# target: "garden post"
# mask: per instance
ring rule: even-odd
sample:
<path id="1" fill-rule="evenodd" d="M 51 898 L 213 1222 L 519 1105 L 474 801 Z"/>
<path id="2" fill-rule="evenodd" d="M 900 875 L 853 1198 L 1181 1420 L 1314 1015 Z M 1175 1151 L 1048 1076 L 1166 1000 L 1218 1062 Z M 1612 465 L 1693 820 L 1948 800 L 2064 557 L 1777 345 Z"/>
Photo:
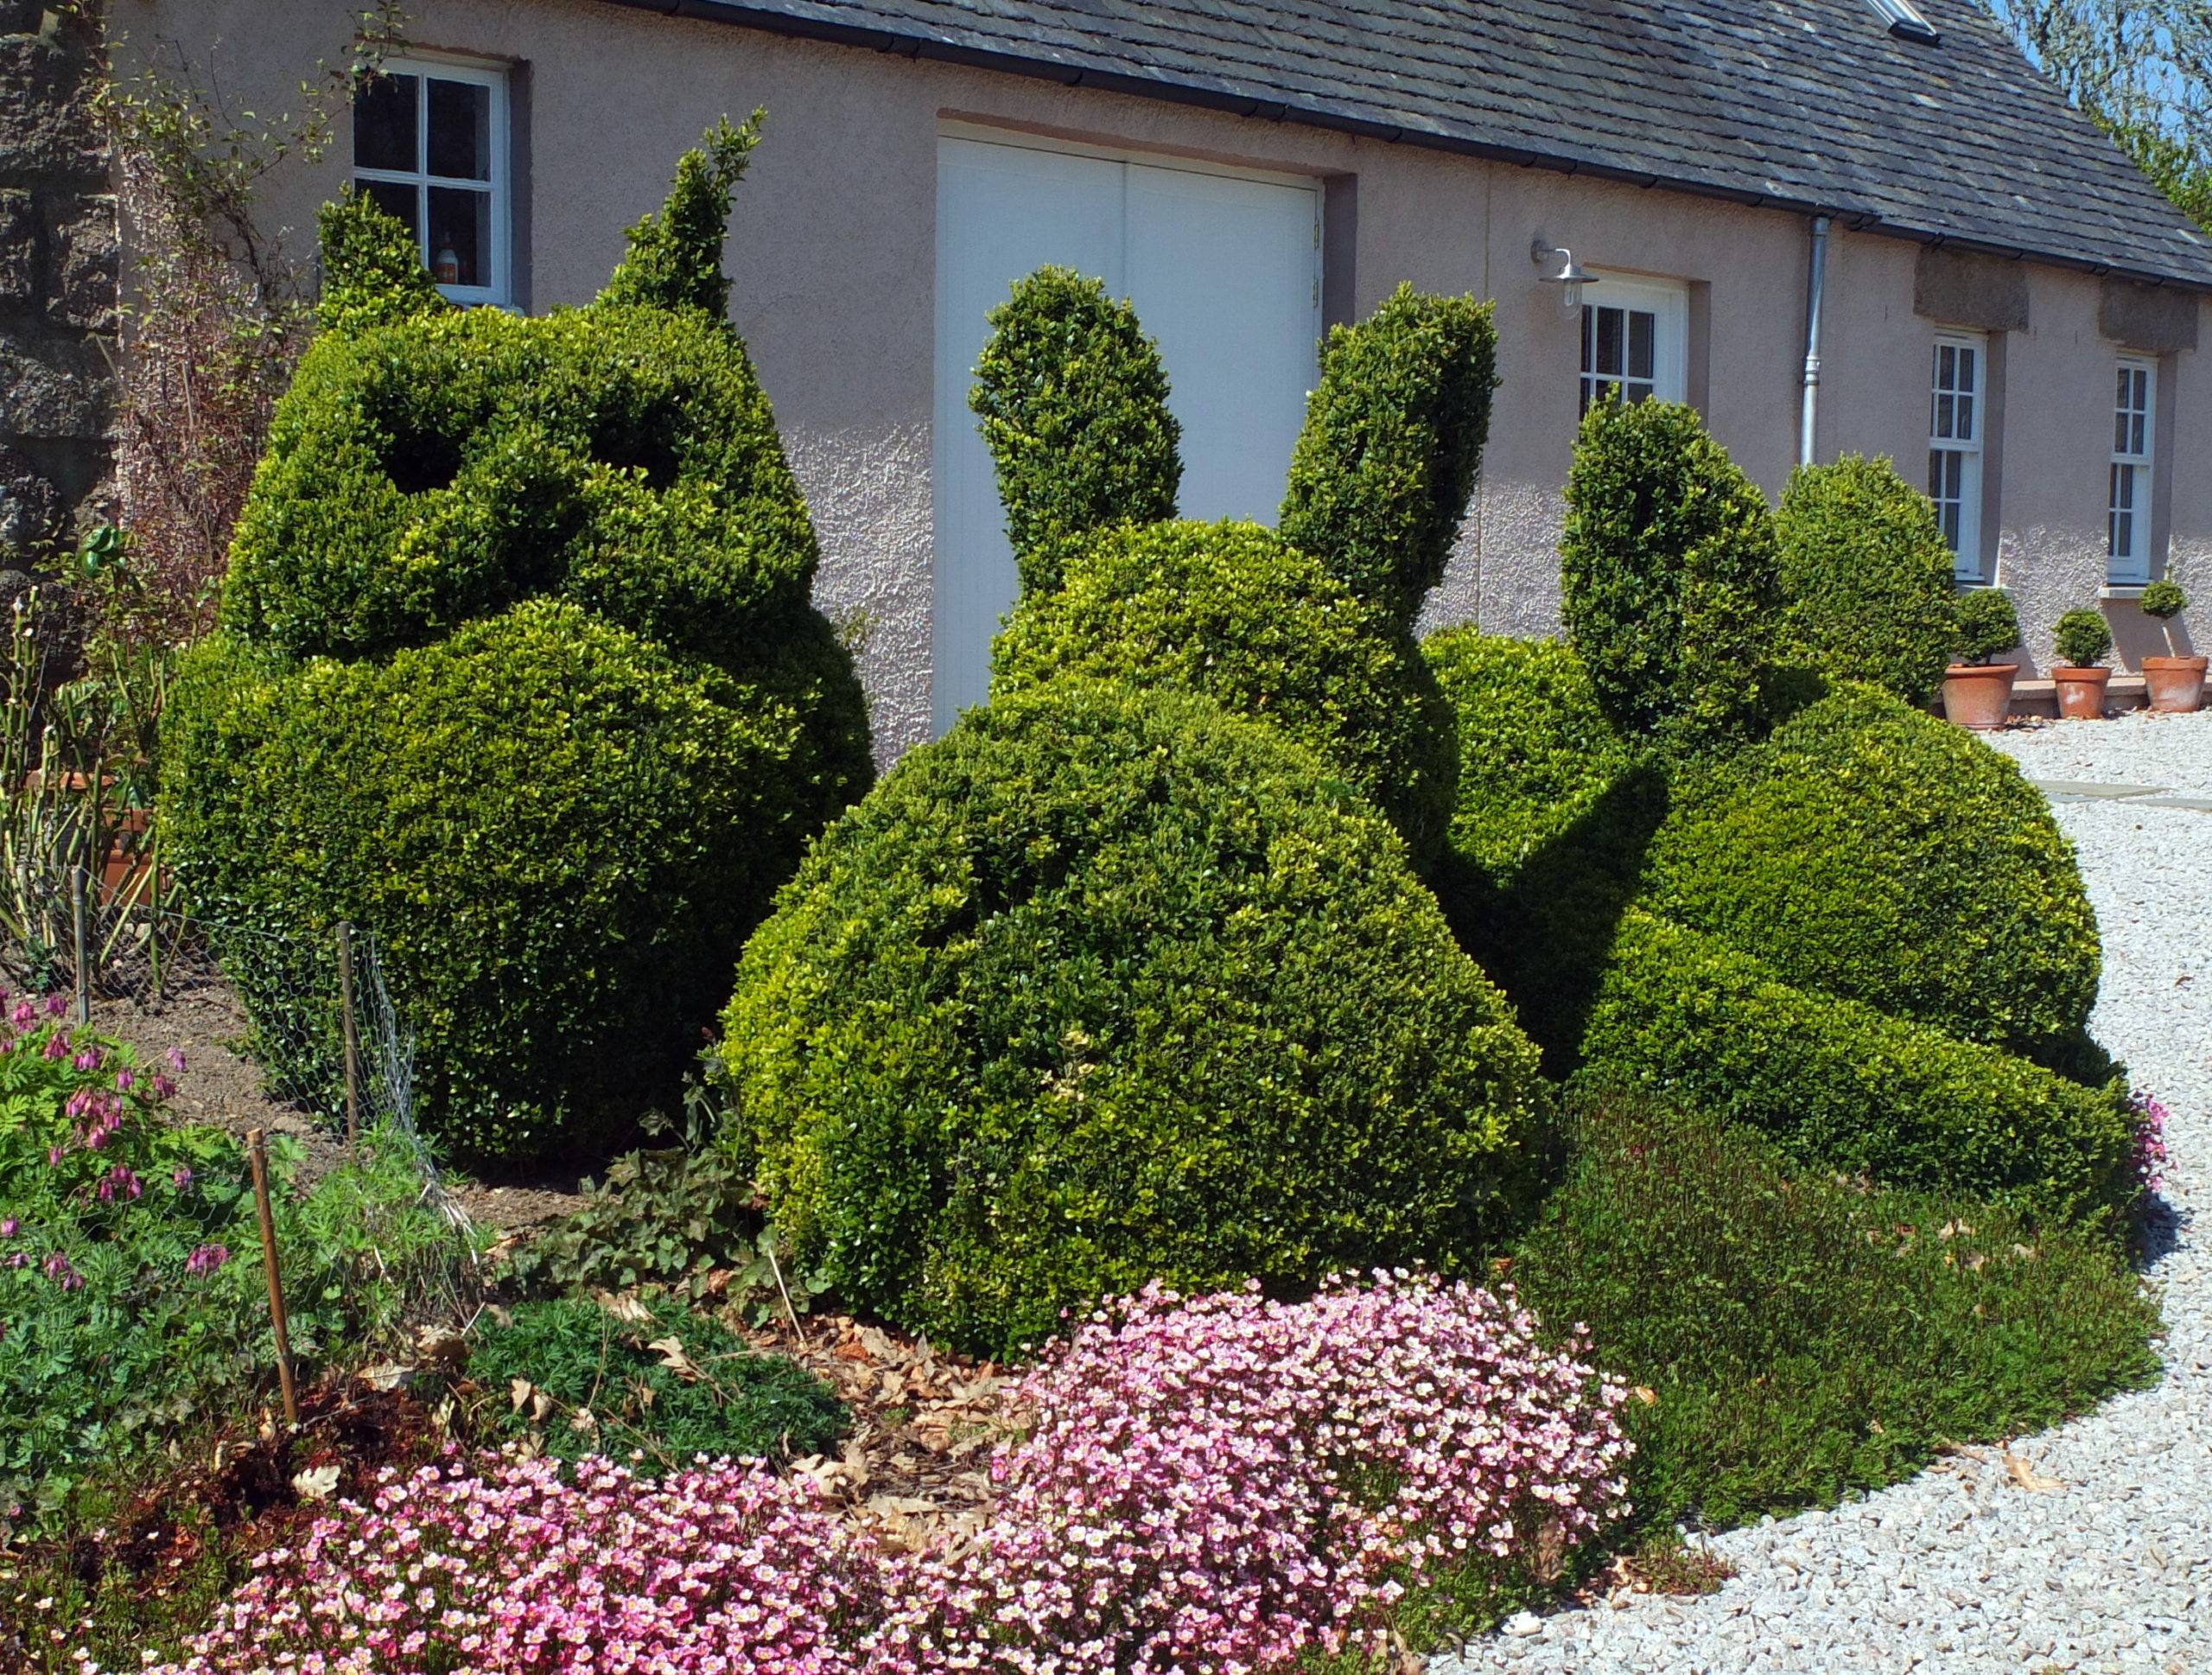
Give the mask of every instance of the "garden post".
<path id="1" fill-rule="evenodd" d="M 351 924 L 341 920 L 336 927 L 345 1086 L 346 1137 L 349 1153 L 358 1148 L 359 1085 L 358 1035 Z"/>
<path id="2" fill-rule="evenodd" d="M 283 1409 L 287 1425 L 297 1427 L 299 1417 L 289 1343 L 289 1331 L 277 1256 L 275 1231 L 268 1185 L 264 1130 L 257 1127 L 249 1130 L 245 1137 L 256 1201 L 265 1276 L 276 1347 Z"/>
<path id="3" fill-rule="evenodd" d="M 87 869 L 80 863 L 72 870 L 72 896 L 74 984 L 74 1021 L 80 1025 L 88 1023 L 90 992 L 87 948 Z"/>

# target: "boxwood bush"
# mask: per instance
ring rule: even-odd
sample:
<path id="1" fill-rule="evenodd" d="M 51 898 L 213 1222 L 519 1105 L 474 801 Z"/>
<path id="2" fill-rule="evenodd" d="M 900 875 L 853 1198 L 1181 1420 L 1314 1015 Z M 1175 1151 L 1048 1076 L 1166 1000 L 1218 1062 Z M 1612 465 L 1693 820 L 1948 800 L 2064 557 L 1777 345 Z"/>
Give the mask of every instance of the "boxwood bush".
<path id="1" fill-rule="evenodd" d="M 1058 589 L 1026 594 L 994 646 L 992 691 L 995 699 L 1065 675 L 1116 679 L 1139 687 L 1174 686 L 1204 693 L 1230 710 L 1268 722 L 1331 761 L 1344 780 L 1382 808 L 1425 862 L 1440 845 L 1455 774 L 1451 710 L 1408 637 L 1387 612 L 1357 597 L 1318 561 L 1256 524 L 1169 523 L 1109 531 L 1091 537 L 1068 558 Z"/>
<path id="2" fill-rule="evenodd" d="M 722 1047 L 736 1112 L 728 1143 L 751 1156 L 782 1232 L 851 1302 L 963 1348 L 1003 1353 L 1053 1330 L 1064 1308 L 1152 1281 L 1207 1290 L 1254 1277 L 1287 1283 L 1379 1262 L 1461 1260 L 1507 1227 L 1528 1193 L 1527 1156 L 1542 1101 L 1534 1052 L 1503 996 L 1459 951 L 1394 833 L 1306 750 L 1195 695 L 1065 680 L 969 711 L 943 740 L 918 749 L 823 836 L 742 958 Z"/>
<path id="3" fill-rule="evenodd" d="M 980 359 L 970 400 L 995 467 L 1023 594 L 1049 591 L 1059 584 L 1060 548 L 1070 538 L 1121 523 L 1149 524 L 1173 518 L 1180 479 L 1179 426 L 1167 408 L 1168 385 L 1154 342 L 1143 334 L 1130 303 L 1113 302 L 1100 282 L 1050 265 L 1015 283 L 1009 300 L 988 315 L 992 330 Z"/>
<path id="4" fill-rule="evenodd" d="M 2126 1201 L 2132 1190 L 2130 1124 L 2122 1086 L 2091 1088 L 2004 1051 L 1846 999 L 1789 985 L 1764 962 L 1719 939 L 1634 909 L 1623 920 L 1582 1045 L 1586 1073 L 1603 1081 L 1700 1106 L 1764 1131 L 1796 1158 L 1905 1187 L 1964 1192 L 2060 1216 L 2098 1212 Z"/>
<path id="5" fill-rule="evenodd" d="M 1649 401 L 1630 405 L 1609 398 L 1596 403 L 1585 417 L 1568 475 L 1561 575 L 1562 615 L 1604 710 L 1624 733 L 1690 753 L 1755 736 L 1764 716 L 1780 606 L 1773 525 L 1764 497 L 1709 436 L 1691 407 Z"/>
<path id="6" fill-rule="evenodd" d="M 1459 761 L 1447 855 L 1438 890 L 1464 946 L 1504 985 L 1555 1070 L 1570 1067 L 1580 1045 L 1585 1016 L 1619 919 L 1638 889 L 1643 849 L 1666 807 L 1665 781 L 1605 716 L 1577 651 L 1561 641 L 1513 640 L 1462 626 L 1433 634 L 1421 648 L 1452 708 Z"/>
<path id="7" fill-rule="evenodd" d="M 1847 455 L 1828 464 L 1799 468 L 1792 475 L 1775 517 L 1787 653 L 1831 678 L 1878 685 L 1912 704 L 1926 704 L 1937 691 L 1957 635 L 1955 564 L 1927 497 L 1899 476 L 1888 460 Z"/>
<path id="8" fill-rule="evenodd" d="M 1338 578 L 1410 626 L 1424 595 L 1441 580 L 1478 473 L 1497 381 L 1493 309 L 1472 298 L 1424 295 L 1403 283 L 1367 321 L 1332 328 L 1322 347 L 1320 375 L 1294 455 L 1279 525 L 1286 541 L 1319 557 Z"/>
<path id="9" fill-rule="evenodd" d="M 1757 956 L 1785 981 L 2051 1062 L 2083 1031 L 2098 990 L 2098 928 L 2070 849 L 2042 799 L 2011 760 L 1962 731 L 1872 687 L 1847 685 L 1791 718 L 1764 741 L 1723 762 L 1676 777 L 1672 811 L 1650 846 L 1646 901 L 1655 911 Z"/>
<path id="10" fill-rule="evenodd" d="M 848 657 L 808 600 L 817 553 L 809 520 L 742 344 L 715 313 L 721 229 L 751 131 L 721 127 L 682 165 L 670 204 L 638 226 L 606 301 L 539 321 L 448 309 L 390 254 L 404 232 L 359 199 L 326 216 L 328 331 L 311 348 L 283 401 L 234 544 L 218 640 L 197 654 L 165 715 L 163 802 L 179 881 L 198 910 L 292 950 L 324 946 L 334 920 L 349 919 L 378 943 L 395 1000 L 417 1032 L 422 1121 L 461 1155 L 514 1159 L 610 1138 L 652 1103 L 671 1096 L 741 943 L 813 833 L 870 778 L 865 707 Z M 253 960 L 232 972 L 257 1020 L 292 1004 L 281 961 Z M 327 1042 L 297 1048 L 314 1061 L 277 1067 L 310 1086 L 328 1076 Z"/>
<path id="11" fill-rule="evenodd" d="M 2086 1230 L 2044 1226 L 1970 1198 L 1869 1190 L 1819 1169 L 1798 1169 L 1743 1127 L 1651 1099 L 1586 1094 L 1567 1103 L 1567 1177 L 1514 1252 L 1520 1298 L 1547 1322 L 1586 1323 L 1596 1363 L 1656 1397 L 1622 1410 L 1637 1448 L 1630 1489 L 1643 1518 L 1722 1526 L 1821 1505 L 1904 1479 L 1948 1446 L 2032 1432 L 2157 1377 L 2157 1311 L 2110 1240 Z"/>

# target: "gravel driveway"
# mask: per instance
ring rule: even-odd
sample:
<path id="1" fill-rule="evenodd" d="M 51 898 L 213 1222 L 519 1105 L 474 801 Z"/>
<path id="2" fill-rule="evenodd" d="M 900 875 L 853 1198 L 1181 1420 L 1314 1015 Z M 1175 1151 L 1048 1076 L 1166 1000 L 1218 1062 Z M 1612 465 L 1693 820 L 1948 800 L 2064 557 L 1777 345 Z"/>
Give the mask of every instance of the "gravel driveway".
<path id="1" fill-rule="evenodd" d="M 1571 1672 L 1577 1675 L 1822 1675 L 1920 1669 L 1934 1675 L 2063 1671 L 2180 1675 L 2212 1673 L 2212 1272 L 2204 1209 L 2212 1202 L 2212 809 L 2185 806 L 2212 799 L 2212 714 L 2136 717 L 2010 731 L 1992 739 L 2052 792 L 2058 820 L 2076 844 L 2102 932 L 2106 973 L 2094 1024 L 2101 1039 L 2168 1108 L 2170 1247 L 2153 1264 L 2169 1326 L 2163 1382 L 2014 1448 L 2044 1487 L 2022 1488 L 1993 1451 L 1948 1460 L 1916 1479 L 1838 1509 L 1737 1531 L 1713 1542 L 1740 1572 L 1713 1595 L 1679 1600 L 1642 1595 L 1541 1618 L 1522 1616 L 1459 1659 L 1439 1659 L 1432 1675 L 1489 1671 Z"/>

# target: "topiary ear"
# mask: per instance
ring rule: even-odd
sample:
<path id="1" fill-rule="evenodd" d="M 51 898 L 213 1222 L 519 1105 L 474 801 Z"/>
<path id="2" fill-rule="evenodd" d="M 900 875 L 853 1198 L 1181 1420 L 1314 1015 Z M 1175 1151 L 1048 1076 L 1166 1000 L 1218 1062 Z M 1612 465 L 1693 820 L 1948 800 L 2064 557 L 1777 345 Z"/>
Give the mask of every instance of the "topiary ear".
<path id="1" fill-rule="evenodd" d="M 988 315 L 993 330 L 978 363 L 970 403 L 991 455 L 1023 591 L 1051 590 L 1059 585 L 1059 551 L 1068 538 L 1119 523 L 1147 524 L 1173 518 L 1180 475 L 1179 424 L 1167 408 L 1168 384 L 1154 343 L 1143 334 L 1132 306 L 1109 299 L 1102 283 L 1049 265 L 1014 284 L 1011 298 Z"/>
<path id="2" fill-rule="evenodd" d="M 317 313 L 318 328 L 324 333 L 347 334 L 441 311 L 448 306 L 424 267 L 415 234 L 365 194 L 348 189 L 338 201 L 324 205 L 317 214 L 322 276 Z"/>
<path id="3" fill-rule="evenodd" d="M 1287 540 L 1319 557 L 1359 595 L 1385 605 L 1410 623 L 1424 595 L 1441 579 L 1479 468 L 1496 379 L 1496 333 L 1490 303 L 1417 293 L 1405 283 L 1366 322 L 1332 329 L 1323 349 L 1321 372 L 1294 456 L 1279 530 Z"/>
<path id="4" fill-rule="evenodd" d="M 627 250 L 597 301 L 602 303 L 701 310 L 720 323 L 728 318 L 730 283 L 721 266 L 733 189 L 743 175 L 766 116 L 764 109 L 755 109 L 741 126 L 733 127 L 724 117 L 703 136 L 700 147 L 686 151 L 678 162 L 671 190 L 661 209 L 641 219 L 626 234 Z"/>

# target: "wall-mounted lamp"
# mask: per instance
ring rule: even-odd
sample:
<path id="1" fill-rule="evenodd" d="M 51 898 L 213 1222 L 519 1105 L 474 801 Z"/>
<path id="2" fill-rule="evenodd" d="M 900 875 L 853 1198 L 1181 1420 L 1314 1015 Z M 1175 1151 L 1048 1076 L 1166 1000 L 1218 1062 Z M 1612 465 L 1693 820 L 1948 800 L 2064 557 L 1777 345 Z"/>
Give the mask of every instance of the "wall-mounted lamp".
<path id="1" fill-rule="evenodd" d="M 1570 312 L 1579 310 L 1582 304 L 1584 286 L 1601 283 L 1577 263 L 1571 250 L 1562 246 L 1554 246 L 1540 233 L 1531 243 L 1531 262 L 1546 271 L 1540 276 L 1541 283 L 1560 286 L 1564 307 Z"/>

